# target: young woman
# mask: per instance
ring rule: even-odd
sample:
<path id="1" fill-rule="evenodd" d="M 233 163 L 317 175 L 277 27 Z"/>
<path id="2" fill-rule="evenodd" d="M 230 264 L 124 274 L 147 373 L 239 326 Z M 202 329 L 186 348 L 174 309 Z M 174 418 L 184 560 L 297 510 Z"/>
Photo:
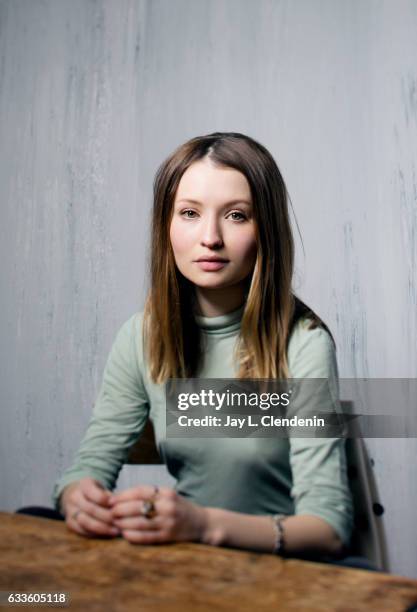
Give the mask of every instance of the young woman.
<path id="1" fill-rule="evenodd" d="M 154 183 L 150 285 L 144 311 L 131 317 L 121 328 L 111 349 L 91 422 L 73 464 L 56 484 L 53 496 L 55 507 L 63 512 L 68 528 L 85 536 L 121 536 L 133 543 L 150 544 L 183 540 L 298 556 L 343 554 L 352 531 L 352 502 L 347 479 L 344 439 L 335 438 L 235 438 L 178 439 L 166 437 L 165 384 L 169 378 L 325 378 L 338 384 L 334 342 L 326 326 L 292 291 L 294 248 L 285 183 L 272 156 L 261 144 L 240 133 L 215 133 L 192 139 L 178 148 L 159 168 Z M 152 419 L 159 451 L 176 483 L 174 489 L 139 485 L 117 494 L 112 493 L 119 471 L 148 419 Z"/>

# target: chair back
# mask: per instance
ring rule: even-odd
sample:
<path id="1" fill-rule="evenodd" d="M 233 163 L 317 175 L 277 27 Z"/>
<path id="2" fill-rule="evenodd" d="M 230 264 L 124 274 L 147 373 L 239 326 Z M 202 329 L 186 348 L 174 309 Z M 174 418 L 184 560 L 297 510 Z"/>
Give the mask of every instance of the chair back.
<path id="1" fill-rule="evenodd" d="M 346 439 L 346 448 L 347 468 L 350 488 L 352 493 L 354 509 L 354 526 L 351 544 L 351 554 L 367 557 L 376 567 L 384 571 L 389 571 L 387 550 L 385 533 L 382 516 L 385 511 L 378 494 L 373 467 L 373 460 L 370 460 L 364 441 L 360 436 L 359 426 L 355 423 L 351 430 L 356 436 Z M 353 415 L 353 402 L 342 401 L 341 404 L 343 413 Z"/>
<path id="2" fill-rule="evenodd" d="M 126 463 L 140 465 L 156 465 L 163 464 L 157 448 L 153 425 L 151 419 L 148 418 L 145 426 L 138 439 L 134 444 L 131 449 Z"/>

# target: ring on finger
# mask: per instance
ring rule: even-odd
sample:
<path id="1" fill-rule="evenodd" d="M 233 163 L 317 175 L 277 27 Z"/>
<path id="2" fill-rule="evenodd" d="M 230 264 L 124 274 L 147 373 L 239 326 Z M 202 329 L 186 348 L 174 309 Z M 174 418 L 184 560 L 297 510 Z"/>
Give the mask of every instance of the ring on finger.
<path id="1" fill-rule="evenodd" d="M 71 518 L 74 520 L 76 520 L 78 515 L 81 511 L 81 509 L 77 509 L 76 511 L 72 513 Z"/>
<path id="2" fill-rule="evenodd" d="M 140 513 L 141 515 L 148 519 L 152 518 L 157 514 L 154 502 L 151 498 L 150 500 L 144 500 L 141 502 L 141 506 Z"/>

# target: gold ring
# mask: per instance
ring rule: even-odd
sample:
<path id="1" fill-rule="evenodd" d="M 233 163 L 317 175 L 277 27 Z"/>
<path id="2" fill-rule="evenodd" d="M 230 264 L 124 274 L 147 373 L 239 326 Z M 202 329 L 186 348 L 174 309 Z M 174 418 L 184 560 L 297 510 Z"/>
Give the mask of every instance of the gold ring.
<path id="1" fill-rule="evenodd" d="M 143 500 L 141 506 L 141 513 L 144 517 L 148 518 L 152 518 L 157 514 L 154 502 L 155 498 L 159 491 L 159 487 L 155 485 L 154 486 L 154 493 L 152 497 L 148 500 Z"/>
<path id="2" fill-rule="evenodd" d="M 153 518 L 156 514 L 156 509 L 153 500 L 143 500 L 141 506 L 141 514 L 146 518 Z"/>
<path id="3" fill-rule="evenodd" d="M 73 520 L 77 520 L 76 519 L 78 515 L 81 511 L 81 509 L 77 509 L 71 516 Z"/>

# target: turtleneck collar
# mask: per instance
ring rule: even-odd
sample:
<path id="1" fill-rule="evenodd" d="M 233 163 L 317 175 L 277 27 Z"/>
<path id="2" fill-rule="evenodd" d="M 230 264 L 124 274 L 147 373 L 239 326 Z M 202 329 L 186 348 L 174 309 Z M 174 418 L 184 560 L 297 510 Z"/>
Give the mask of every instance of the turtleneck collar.
<path id="1" fill-rule="evenodd" d="M 214 317 L 203 316 L 194 314 L 195 320 L 202 331 L 207 334 L 212 334 L 219 335 L 234 332 L 240 329 L 240 325 L 245 305 L 244 304 L 235 310 L 226 314 Z"/>

